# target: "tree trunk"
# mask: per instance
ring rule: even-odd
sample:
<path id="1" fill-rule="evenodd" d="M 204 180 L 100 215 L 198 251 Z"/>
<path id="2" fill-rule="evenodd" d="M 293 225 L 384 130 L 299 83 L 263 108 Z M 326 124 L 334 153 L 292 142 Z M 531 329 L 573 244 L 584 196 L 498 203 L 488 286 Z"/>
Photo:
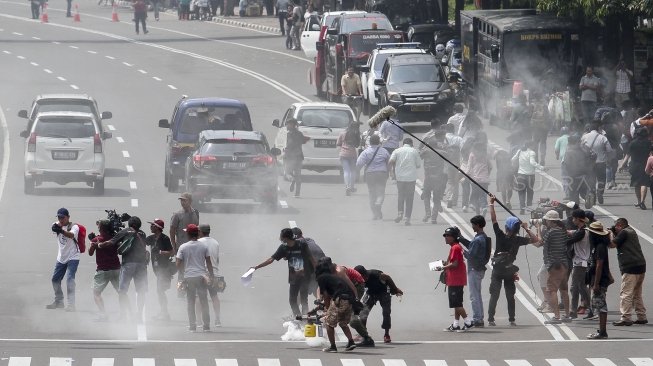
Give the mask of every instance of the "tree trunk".
<path id="1" fill-rule="evenodd" d="M 433 6 L 433 16 L 436 20 L 436 21 L 444 23 L 448 22 L 448 0 L 439 0 L 431 2 L 433 3 L 432 8 Z"/>
<path id="2" fill-rule="evenodd" d="M 634 66 L 634 40 L 635 20 L 631 14 L 625 14 L 620 17 L 621 25 L 621 51 L 620 55 L 629 69 L 633 70 Z"/>
<path id="3" fill-rule="evenodd" d="M 455 0 L 455 28 L 456 34 L 460 34 L 461 30 L 460 12 L 465 9 L 464 8 L 465 4 L 465 0 Z"/>

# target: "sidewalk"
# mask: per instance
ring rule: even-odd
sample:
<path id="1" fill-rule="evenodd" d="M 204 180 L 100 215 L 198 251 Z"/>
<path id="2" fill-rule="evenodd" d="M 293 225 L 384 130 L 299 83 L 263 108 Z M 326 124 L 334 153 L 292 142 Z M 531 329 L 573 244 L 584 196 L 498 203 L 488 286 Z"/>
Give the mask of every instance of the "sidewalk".
<path id="1" fill-rule="evenodd" d="M 214 22 L 252 29 L 276 33 L 281 33 L 279 26 L 279 21 L 277 16 L 269 16 L 265 15 L 253 17 L 241 17 L 237 15 L 233 16 L 217 16 L 213 18 Z M 239 14 L 239 7 L 234 7 L 234 14 Z"/>

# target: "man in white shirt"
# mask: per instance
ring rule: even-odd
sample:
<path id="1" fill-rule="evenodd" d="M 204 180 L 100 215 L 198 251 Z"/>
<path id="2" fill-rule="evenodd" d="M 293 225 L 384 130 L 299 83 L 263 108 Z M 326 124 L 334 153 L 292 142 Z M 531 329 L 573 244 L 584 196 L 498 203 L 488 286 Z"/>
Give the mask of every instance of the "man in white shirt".
<path id="1" fill-rule="evenodd" d="M 80 252 L 76 241 L 79 231 L 79 226 L 70 222 L 70 218 L 69 211 L 65 208 L 60 208 L 57 212 L 57 221 L 52 224 L 52 231 L 57 235 L 58 251 L 57 259 L 51 281 L 53 286 L 55 297 L 54 302 L 46 306 L 47 309 L 53 309 L 64 308 L 64 298 L 61 283 L 67 272 L 67 302 L 66 311 L 71 312 L 75 312 L 75 277 L 79 262 Z"/>
<path id="2" fill-rule="evenodd" d="M 456 103 L 453 108 L 455 114 L 448 119 L 447 123 L 453 125 L 455 133 L 458 133 L 459 130 L 461 125 L 465 118 L 464 110 L 464 106 L 460 103 Z"/>
<path id="3" fill-rule="evenodd" d="M 418 151 L 413 146 L 413 142 L 411 138 L 406 138 L 403 142 L 403 146 L 393 151 L 389 161 L 390 174 L 397 181 L 398 197 L 398 216 L 394 219 L 397 224 L 405 217 L 405 226 L 411 226 L 410 219 L 412 212 L 415 189 L 415 185 L 417 178 L 417 172 L 421 165 L 421 159 Z"/>
<path id="4" fill-rule="evenodd" d="M 592 172 L 588 177 L 588 183 L 592 192 L 596 194 L 596 199 L 599 204 L 603 204 L 603 198 L 606 182 L 606 166 L 609 154 L 614 150 L 611 145 L 606 136 L 601 133 L 600 123 L 592 123 L 592 130 L 581 137 L 581 147 L 585 152 L 593 151 L 596 155 L 596 162 L 593 167 Z"/>
<path id="5" fill-rule="evenodd" d="M 219 253 L 219 243 L 214 238 L 210 237 L 211 228 L 209 224 L 201 224 L 199 227 L 199 237 L 198 241 L 206 245 L 210 256 L 214 274 L 218 275 Z M 218 295 L 218 288 L 215 286 L 216 280 L 214 277 L 214 286 L 209 286 L 208 291 L 211 298 L 215 318 L 214 323 L 214 327 L 221 327 L 220 314 L 220 301 Z"/>
<path id="6" fill-rule="evenodd" d="M 630 100 L 631 84 L 631 79 L 633 76 L 633 72 L 626 67 L 624 61 L 620 60 L 615 70 L 615 74 L 616 78 L 614 100 L 615 98 L 615 104 L 619 107 L 623 107 L 623 102 Z"/>
<path id="7" fill-rule="evenodd" d="M 596 108 L 598 100 L 598 94 L 601 88 L 601 80 L 593 74 L 593 67 L 586 67 L 586 74 L 581 79 L 579 85 L 581 92 L 581 105 L 584 119 L 586 123 L 592 121 Z"/>

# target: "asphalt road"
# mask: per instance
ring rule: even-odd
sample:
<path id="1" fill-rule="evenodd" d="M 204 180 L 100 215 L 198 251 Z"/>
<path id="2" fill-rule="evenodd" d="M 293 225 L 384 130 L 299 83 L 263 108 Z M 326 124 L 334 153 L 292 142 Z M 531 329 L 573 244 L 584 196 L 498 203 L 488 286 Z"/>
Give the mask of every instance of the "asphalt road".
<path id="1" fill-rule="evenodd" d="M 121 322 L 95 323 L 91 286 L 95 259 L 83 256 L 77 275 L 77 313 L 45 310 L 44 305 L 52 301 L 50 278 L 56 255 L 55 241 L 49 228 L 59 206 L 69 208 L 73 220 L 91 228 L 109 207 L 149 220 L 159 216 L 166 221 L 179 208 L 176 193 L 168 193 L 163 184 L 165 130 L 156 127 L 158 119 L 169 118 L 180 96 L 222 96 L 246 101 L 256 128 L 272 139 L 277 132 L 270 121 L 281 117 L 290 103 L 317 99 L 306 77 L 310 62 L 299 52 L 286 51 L 279 35 L 214 23 L 180 22 L 167 13 L 156 23 L 150 15 L 150 34 L 135 36 L 130 12 L 120 9 L 120 23 L 111 22 L 111 9 L 85 0 L 79 3 L 82 22 L 76 23 L 64 16 L 65 2 L 50 3 L 48 25 L 29 19 L 29 2 L 0 0 L 0 121 L 2 125 L 2 165 L 0 179 L 0 240 L 3 250 L 0 308 L 0 366 L 35 365 L 224 365 L 224 359 L 235 359 L 241 365 L 362 365 L 444 365 L 434 360 L 443 360 L 450 365 L 652 365 L 653 326 L 609 327 L 610 341 L 585 341 L 585 335 L 597 329 L 594 321 L 579 321 L 564 326 L 543 326 L 544 317 L 534 311 L 541 297 L 536 277 L 542 258 L 540 249 L 528 247 L 519 254 L 520 276 L 516 328 L 509 328 L 504 299 L 499 300 L 496 328 L 479 329 L 462 334 L 441 332 L 453 318 L 442 288 L 434 289 L 437 276 L 428 270 L 427 262 L 446 257 L 448 249 L 440 235 L 447 226 L 456 224 L 470 236 L 469 213 L 446 209 L 438 225 L 423 224 L 416 219 L 412 227 L 395 224 L 396 186 L 388 185 L 383 221 L 372 221 L 363 184 L 355 195 L 346 198 L 337 172 L 318 174 L 307 172 L 301 198 L 289 197 L 287 183 L 281 181 L 280 210 L 272 215 L 251 202 L 230 201 L 224 204 L 211 204 L 200 220 L 211 224 L 222 249 L 220 270 L 229 285 L 222 298 L 222 327 L 211 333 L 187 334 L 185 302 L 169 292 L 173 321 L 162 323 L 147 320 L 144 326 Z M 283 317 L 289 315 L 285 263 L 277 263 L 256 272 L 251 288 L 239 285 L 240 274 L 270 256 L 278 245 L 279 229 L 294 224 L 300 227 L 338 263 L 378 268 L 392 275 L 405 294 L 401 302 L 393 298 L 393 343 L 348 354 L 326 355 L 302 343 L 281 342 Z M 45 185 L 34 195 L 24 196 L 22 184 L 24 140 L 18 136 L 26 121 L 15 116 L 18 110 L 27 108 L 36 94 L 55 92 L 84 92 L 96 97 L 102 110 L 113 111 L 114 118 L 106 122 L 114 137 L 107 144 L 107 175 L 105 196 L 97 197 L 82 184 Z M 617 217 L 625 216 L 643 234 L 640 239 L 648 259 L 652 255 L 651 213 L 633 208 L 634 195 L 628 187 L 606 193 L 606 203 L 594 210 L 606 226 Z M 536 197 L 561 198 L 560 187 L 553 183 L 561 174 L 550 147 L 548 177 L 541 177 Z M 380 309 L 373 309 L 369 324 L 373 338 L 382 339 Z M 618 319 L 618 286 L 609 288 L 610 321 Z M 117 296 L 111 288 L 103 293 L 112 319 L 118 316 Z M 158 312 L 152 273 L 145 318 Z M 487 126 L 488 137 L 498 145 L 505 145 L 505 131 Z M 650 305 L 653 285 L 645 281 L 645 302 Z M 422 218 L 421 201 L 416 196 L 414 218 Z M 612 274 L 618 274 L 615 252 L 611 252 Z M 487 305 L 489 278 L 485 278 L 483 294 Z M 627 185 L 628 177 L 620 175 L 619 182 Z M 100 358 L 113 359 L 112 363 L 101 363 Z"/>

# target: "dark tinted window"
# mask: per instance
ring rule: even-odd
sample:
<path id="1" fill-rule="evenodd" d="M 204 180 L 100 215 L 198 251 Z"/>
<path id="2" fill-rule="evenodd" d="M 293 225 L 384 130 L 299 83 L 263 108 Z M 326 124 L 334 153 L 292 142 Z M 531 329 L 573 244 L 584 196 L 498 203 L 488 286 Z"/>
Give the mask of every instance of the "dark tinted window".
<path id="1" fill-rule="evenodd" d="M 234 155 L 257 155 L 266 153 L 265 145 L 261 141 L 251 140 L 227 139 L 221 139 L 217 140 L 211 140 L 203 145 L 200 151 L 202 155 L 213 155 L 217 156 Z"/>
<path id="2" fill-rule="evenodd" d="M 376 24 L 376 29 L 381 30 L 393 30 L 392 24 L 390 22 L 385 16 L 377 16 L 375 17 L 364 17 L 346 18 L 342 26 L 341 31 L 342 34 L 364 30 L 369 30 L 373 29 L 373 24 Z"/>
<path id="3" fill-rule="evenodd" d="M 388 83 L 391 84 L 405 83 L 422 82 L 442 82 L 444 81 L 441 74 L 439 65 L 434 64 L 409 64 L 405 65 L 393 65 L 389 77 Z"/>
<path id="4" fill-rule="evenodd" d="M 38 103 L 33 113 L 44 112 L 66 111 L 81 112 L 95 114 L 95 110 L 91 101 L 79 100 L 55 100 L 51 101 L 43 100 Z"/>
<path id="5" fill-rule="evenodd" d="M 71 138 L 80 138 L 93 137 L 95 134 L 95 128 L 92 120 L 80 118 L 47 117 L 46 117 L 38 120 L 35 127 L 35 132 L 37 136 L 46 137 Z"/>
<path id="6" fill-rule="evenodd" d="M 224 130 L 228 129 L 243 130 L 249 130 L 247 118 L 240 108 L 230 107 L 192 107 L 185 110 L 182 117 L 179 132 L 183 134 L 196 135 L 205 130 Z"/>
<path id="7" fill-rule="evenodd" d="M 350 112 L 345 110 L 308 109 L 300 111 L 297 118 L 300 122 L 300 126 L 311 127 L 345 128 L 352 122 L 352 116 Z"/>

